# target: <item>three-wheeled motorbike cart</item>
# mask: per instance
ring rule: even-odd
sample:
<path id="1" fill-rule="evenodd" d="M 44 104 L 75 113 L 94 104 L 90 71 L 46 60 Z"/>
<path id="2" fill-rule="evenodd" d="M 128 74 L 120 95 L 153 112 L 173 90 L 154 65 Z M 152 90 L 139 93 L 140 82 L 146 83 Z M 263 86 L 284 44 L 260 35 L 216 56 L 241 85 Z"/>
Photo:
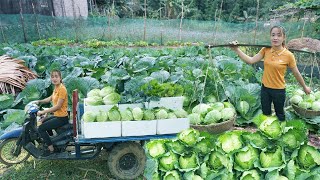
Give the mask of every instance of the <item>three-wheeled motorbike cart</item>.
<path id="1" fill-rule="evenodd" d="M 74 91 L 72 101 L 73 107 L 73 123 L 64 126 L 55 130 L 57 132 L 51 138 L 56 152 L 48 156 L 42 156 L 43 152 L 47 148 L 40 137 L 37 128 L 37 118 L 36 114 L 39 109 L 36 104 L 27 104 L 27 109 L 28 117 L 22 127 L 3 134 L 0 138 L 0 161 L 7 165 L 12 165 L 20 163 L 28 159 L 30 155 L 38 159 L 46 159 L 50 160 L 63 159 L 78 160 L 89 159 L 97 157 L 102 150 L 106 150 L 108 152 L 107 165 L 112 176 L 117 179 L 135 179 L 143 173 L 146 162 L 146 156 L 143 148 L 144 142 L 153 139 L 174 138 L 176 134 L 151 135 L 143 136 L 112 137 L 106 138 L 85 138 L 81 134 L 81 117 L 84 111 L 83 104 L 78 103 L 78 95 L 77 91 Z"/>

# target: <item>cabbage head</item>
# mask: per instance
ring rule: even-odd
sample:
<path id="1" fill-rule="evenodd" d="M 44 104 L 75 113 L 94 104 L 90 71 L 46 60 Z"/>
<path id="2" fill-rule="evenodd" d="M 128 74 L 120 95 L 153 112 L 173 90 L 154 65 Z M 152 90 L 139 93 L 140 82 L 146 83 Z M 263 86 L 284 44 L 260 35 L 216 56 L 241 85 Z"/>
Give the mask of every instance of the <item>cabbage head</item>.
<path id="1" fill-rule="evenodd" d="M 184 153 L 186 151 L 186 147 L 182 142 L 177 139 L 176 140 L 168 141 L 166 144 L 167 148 L 173 152 L 177 154 L 181 154 L 180 155 Z"/>
<path id="2" fill-rule="evenodd" d="M 115 88 L 114 88 L 110 86 L 105 86 L 107 87 L 102 88 L 99 93 L 100 96 L 103 97 L 104 97 L 114 92 L 115 92 Z"/>
<path id="3" fill-rule="evenodd" d="M 105 111 L 100 110 L 96 117 L 96 121 L 99 122 L 106 122 L 108 119 L 108 113 L 109 112 Z"/>
<path id="4" fill-rule="evenodd" d="M 95 122 L 96 120 L 96 113 L 92 111 L 87 111 L 85 112 L 84 112 L 82 117 L 85 123 L 86 122 Z"/>
<path id="5" fill-rule="evenodd" d="M 232 119 L 235 115 L 236 114 L 234 109 L 232 108 L 225 108 L 221 110 L 222 118 L 223 121 L 226 121 Z"/>
<path id="6" fill-rule="evenodd" d="M 261 123 L 258 127 L 264 134 L 273 139 L 276 138 L 280 137 L 282 133 L 282 128 L 280 122 L 277 118 L 276 116 L 267 116 L 263 115 L 262 117 L 263 119 Z"/>
<path id="7" fill-rule="evenodd" d="M 206 124 L 211 124 L 216 123 L 221 119 L 222 115 L 221 116 L 222 112 L 221 114 L 220 111 L 214 109 L 212 110 L 206 114 L 206 115 L 203 121 L 205 125 Z"/>
<path id="8" fill-rule="evenodd" d="M 209 156 L 209 161 L 208 159 L 209 165 L 213 170 L 219 170 L 225 167 L 228 167 L 229 161 L 228 156 L 225 155 L 217 151 L 212 151 L 210 155 Z"/>
<path id="9" fill-rule="evenodd" d="M 148 109 L 144 111 L 143 114 L 143 120 L 155 120 L 155 116 L 154 112 L 150 109 Z"/>
<path id="10" fill-rule="evenodd" d="M 264 150 L 265 149 L 269 146 L 269 143 L 266 137 L 259 132 L 255 132 L 253 133 L 249 132 L 245 132 L 242 136 L 245 140 L 247 144 L 248 143 L 252 145 L 253 147 Z"/>
<path id="11" fill-rule="evenodd" d="M 243 172 L 240 178 L 240 180 L 259 180 L 261 179 L 259 173 L 258 174 L 257 170 L 253 170 L 255 169 Z"/>
<path id="12" fill-rule="evenodd" d="M 205 138 L 201 139 L 194 147 L 195 151 L 203 155 L 207 155 L 213 148 L 213 146 L 210 140 L 211 139 Z"/>
<path id="13" fill-rule="evenodd" d="M 307 94 L 309 95 L 305 95 L 303 99 L 304 99 L 304 101 L 311 103 L 315 101 L 315 96 L 312 94 Z"/>
<path id="14" fill-rule="evenodd" d="M 275 151 L 266 151 L 265 153 L 263 150 L 260 154 L 260 159 L 261 167 L 265 168 L 278 167 L 279 167 L 283 165 L 283 151 L 281 147 L 277 147 Z"/>
<path id="15" fill-rule="evenodd" d="M 164 140 L 153 140 L 151 141 L 146 144 L 147 150 L 150 156 L 154 158 L 156 158 L 160 156 L 161 156 L 166 153 L 165 142 Z"/>
<path id="16" fill-rule="evenodd" d="M 210 108 L 210 106 L 206 104 L 200 104 L 196 105 L 192 110 L 192 113 L 197 113 L 203 115 L 205 115 L 208 111 Z"/>
<path id="17" fill-rule="evenodd" d="M 121 115 L 119 111 L 118 107 L 115 106 L 111 108 L 108 112 L 108 117 L 110 121 L 121 121 Z"/>
<path id="18" fill-rule="evenodd" d="M 167 119 L 168 117 L 168 113 L 165 109 L 162 109 L 158 110 L 155 114 L 156 119 Z"/>
<path id="19" fill-rule="evenodd" d="M 306 101 L 303 101 L 299 103 L 298 106 L 304 109 L 307 109 L 311 108 L 312 104 L 311 103 Z"/>
<path id="20" fill-rule="evenodd" d="M 314 93 L 315 98 L 316 100 L 320 100 L 320 91 L 318 91 Z"/>
<path id="21" fill-rule="evenodd" d="M 255 161 L 259 158 L 259 154 L 257 149 L 256 149 L 250 145 L 249 145 L 240 150 L 239 152 L 235 153 L 235 162 L 236 166 L 240 167 L 241 170 L 249 170 L 253 168 L 254 164 Z"/>
<path id="22" fill-rule="evenodd" d="M 305 95 L 304 91 L 300 89 L 297 89 L 296 92 L 295 90 L 293 94 L 296 95 L 302 96 Z"/>
<path id="23" fill-rule="evenodd" d="M 101 97 L 99 96 L 91 96 L 87 98 L 86 97 L 85 101 L 87 105 L 94 106 L 103 105 L 103 101 Z"/>
<path id="24" fill-rule="evenodd" d="M 249 107 L 250 109 L 249 103 L 245 101 L 239 101 L 236 106 L 237 111 L 242 115 L 244 115 L 248 113 L 249 111 Z"/>
<path id="25" fill-rule="evenodd" d="M 176 119 L 177 117 L 173 112 L 169 112 L 168 115 L 168 119 Z"/>
<path id="26" fill-rule="evenodd" d="M 177 170 L 174 170 L 170 171 L 166 172 L 166 173 L 163 178 L 163 180 L 181 180 L 181 178 L 179 172 Z"/>
<path id="27" fill-rule="evenodd" d="M 316 101 L 312 103 L 311 108 L 312 110 L 316 111 L 320 111 L 320 101 Z"/>
<path id="28" fill-rule="evenodd" d="M 174 114 L 175 114 L 177 118 L 185 118 L 189 115 L 188 114 L 184 109 L 176 109 L 178 110 L 174 110 Z"/>
<path id="29" fill-rule="evenodd" d="M 228 153 L 232 152 L 241 148 L 243 144 L 242 145 L 241 136 L 242 131 L 231 131 L 223 134 L 218 137 L 219 144 L 220 144 L 223 151 L 227 153 Z"/>
<path id="30" fill-rule="evenodd" d="M 138 121 L 143 119 L 143 111 L 140 107 L 136 107 L 132 109 L 132 113 L 133 117 L 134 120 Z"/>
<path id="31" fill-rule="evenodd" d="M 200 135 L 199 131 L 190 128 L 190 129 L 185 130 L 179 133 L 178 135 L 178 139 L 182 141 L 184 143 L 189 146 L 194 146 L 198 141 Z"/>
<path id="32" fill-rule="evenodd" d="M 159 158 L 159 166 L 160 166 L 159 168 L 160 170 L 169 171 L 173 170 L 175 168 L 175 164 L 178 162 L 178 158 L 176 154 L 170 151 L 163 156 Z"/>
<path id="33" fill-rule="evenodd" d="M 94 89 L 90 90 L 87 94 L 87 97 L 97 96 L 101 96 L 98 94 L 100 93 L 100 89 Z"/>
<path id="34" fill-rule="evenodd" d="M 184 170 L 188 171 L 188 170 L 197 168 L 198 166 L 198 157 L 196 153 L 194 152 L 193 152 L 190 154 L 181 155 L 179 158 L 179 164 L 180 170 Z"/>
<path id="35" fill-rule="evenodd" d="M 217 102 L 217 98 L 215 97 L 216 96 L 211 94 L 205 97 L 205 102 L 210 103 L 212 103 Z"/>
<path id="36" fill-rule="evenodd" d="M 298 104 L 303 101 L 303 98 L 302 97 L 298 95 L 295 95 L 291 97 L 289 101 L 290 101 L 290 103 L 294 104 Z"/>
<path id="37" fill-rule="evenodd" d="M 320 153 L 315 147 L 308 145 L 303 145 L 305 146 L 301 146 L 298 152 L 298 156 L 297 158 L 300 166 L 305 169 L 310 169 L 316 166 L 319 166 L 320 164 Z"/>
<path id="38" fill-rule="evenodd" d="M 224 103 L 220 102 L 216 102 L 212 104 L 211 107 L 213 109 L 220 111 L 225 108 L 224 105 Z"/>
<path id="39" fill-rule="evenodd" d="M 129 121 L 134 120 L 131 109 L 129 108 L 124 109 L 126 110 L 120 110 L 121 120 L 124 121 Z"/>
<path id="40" fill-rule="evenodd" d="M 109 105 L 114 105 L 118 103 L 121 99 L 121 97 L 118 93 L 112 92 L 114 93 L 111 93 L 104 97 L 103 100 L 104 104 Z"/>
<path id="41" fill-rule="evenodd" d="M 201 115 L 197 113 L 191 113 L 193 114 L 189 114 L 188 117 L 188 118 L 190 122 L 190 124 L 195 125 L 197 125 L 201 123 L 202 119 Z"/>

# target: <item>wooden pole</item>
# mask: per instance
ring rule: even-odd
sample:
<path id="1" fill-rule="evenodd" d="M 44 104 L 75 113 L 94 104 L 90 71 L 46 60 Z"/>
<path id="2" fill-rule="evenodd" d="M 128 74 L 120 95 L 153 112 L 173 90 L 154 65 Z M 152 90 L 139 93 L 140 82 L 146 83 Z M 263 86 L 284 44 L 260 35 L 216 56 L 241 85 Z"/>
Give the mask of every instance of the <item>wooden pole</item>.
<path id="1" fill-rule="evenodd" d="M 4 32 L 3 28 L 1 24 L 1 21 L 0 24 L 0 28 L 2 37 L 4 42 L 7 43 Z"/>
<path id="2" fill-rule="evenodd" d="M 35 19 L 36 27 L 38 35 L 38 40 L 42 39 L 41 38 L 39 24 L 36 12 L 35 13 L 35 8 L 33 2 L 32 4 L 33 13 L 35 17 Z"/>
<path id="3" fill-rule="evenodd" d="M 258 25 L 259 13 L 259 0 L 257 0 L 256 15 L 255 25 L 254 38 L 254 44 L 256 44 L 256 37 Z"/>
<path id="4" fill-rule="evenodd" d="M 147 0 L 144 0 L 144 6 L 145 4 L 144 13 L 144 28 L 143 41 L 147 40 L 146 39 L 146 23 L 147 9 Z"/>
<path id="5" fill-rule="evenodd" d="M 181 39 L 182 33 L 182 23 L 184 16 L 184 1 L 182 0 L 181 3 L 181 10 L 182 8 L 180 23 L 179 36 L 179 40 L 181 44 L 182 37 Z"/>
<path id="6" fill-rule="evenodd" d="M 22 4 L 21 0 L 19 1 L 20 11 L 20 15 L 21 23 L 23 31 L 24 38 L 24 42 L 27 43 L 27 37 L 25 28 L 24 19 L 22 12 Z"/>
<path id="7" fill-rule="evenodd" d="M 305 26 L 307 19 L 305 14 L 304 16 L 304 22 L 301 34 L 301 38 L 305 37 L 304 36 L 304 32 Z"/>
<path id="8" fill-rule="evenodd" d="M 55 37 L 58 38 L 58 35 L 57 30 L 55 17 L 53 13 L 53 11 L 51 11 L 51 14 L 53 19 L 52 24 L 53 29 L 54 28 Z"/>

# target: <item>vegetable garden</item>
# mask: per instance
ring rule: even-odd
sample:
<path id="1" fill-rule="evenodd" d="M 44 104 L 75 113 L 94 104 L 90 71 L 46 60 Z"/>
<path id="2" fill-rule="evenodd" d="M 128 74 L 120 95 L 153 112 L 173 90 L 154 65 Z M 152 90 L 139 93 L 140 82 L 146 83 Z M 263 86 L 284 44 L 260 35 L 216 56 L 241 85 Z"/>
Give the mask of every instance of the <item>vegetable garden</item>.
<path id="1" fill-rule="evenodd" d="M 63 80 L 70 94 L 75 89 L 79 89 L 81 99 L 95 92 L 92 90 L 110 86 L 103 92 L 114 91 L 118 94 L 106 101 L 113 100 L 120 103 L 136 103 L 158 99 L 162 97 L 184 96 L 184 113 L 188 113 L 189 119 L 193 125 L 218 123 L 230 119 L 236 112 L 235 130 L 229 131 L 220 135 L 206 133 L 191 129 L 181 132 L 176 140 L 158 140 L 147 143 L 146 151 L 149 155 L 145 176 L 148 180 L 157 177 L 178 179 L 207 178 L 212 179 L 249 178 L 258 179 L 262 177 L 267 179 L 280 178 L 284 176 L 290 179 L 312 177 L 317 179 L 319 168 L 319 153 L 312 145 L 319 147 L 317 141 L 313 142 L 309 141 L 310 134 L 317 134 L 319 127 L 319 117 L 304 119 L 296 115 L 288 102 L 299 103 L 304 95 L 299 94 L 297 82 L 288 73 L 287 80 L 288 105 L 286 109 L 287 123 L 280 123 L 275 117 L 265 117 L 261 115 L 259 102 L 260 82 L 262 70 L 258 67 L 250 66 L 238 60 L 233 52 L 224 48 L 218 48 L 208 49 L 203 46 L 189 46 L 177 48 L 92 48 L 49 46 L 35 46 L 28 44 L 2 47 L 2 53 L 24 61 L 25 66 L 37 74 L 38 78 L 29 80 L 24 89 L 15 97 L 9 94 L 1 94 L 1 110 L 2 115 L 1 124 L 2 129 L 13 128 L 24 121 L 24 111 L 20 109 L 28 102 L 45 97 L 53 91 L 50 85 L 49 72 L 56 68 L 62 70 Z M 314 92 L 318 89 L 319 82 L 318 78 L 305 76 L 307 82 L 312 81 Z M 175 116 L 179 113 L 164 110 L 165 114 L 158 111 L 153 113 L 165 119 L 170 113 Z M 132 120 L 135 115 L 140 115 L 132 110 L 133 117 L 121 115 Z M 314 101 L 319 98 L 318 92 L 312 97 Z M 92 103 L 103 103 L 92 99 Z M 247 51 L 256 51 L 251 48 Z M 229 110 L 222 113 L 223 109 Z"/>
<path id="2" fill-rule="evenodd" d="M 174 139 L 164 139 L 148 140 L 142 143 L 147 158 L 144 173 L 137 179 L 158 180 L 208 180 L 229 179 L 254 180 L 264 179 L 295 180 L 320 179 L 320 94 L 319 41 L 313 38 L 318 38 L 319 27 L 314 27 L 320 22 L 293 21 L 293 17 L 283 24 L 288 30 L 289 47 L 295 55 L 298 67 L 307 85 L 311 87 L 313 92 L 307 96 L 289 69 L 285 77 L 286 83 L 285 122 L 279 121 L 274 114 L 267 116 L 262 114 L 260 100 L 261 82 L 263 71 L 263 61 L 250 66 L 240 60 L 238 56 L 224 44 L 237 38 L 243 44 L 239 47 L 249 55 L 257 54 L 261 47 L 269 43 L 267 36 L 270 24 L 258 21 L 259 0 L 256 22 L 232 23 L 224 22 L 220 19 L 223 1 L 220 6 L 220 15 L 213 22 L 184 19 L 183 9 L 189 6 L 177 4 L 183 12 L 175 19 L 161 19 L 161 9 L 159 19 L 130 19 L 105 16 L 74 19 L 36 15 L 4 15 L 0 24 L 0 135 L 23 125 L 26 117 L 24 107 L 30 102 L 50 96 L 54 92 L 50 79 L 50 72 L 56 69 L 62 72 L 63 82 L 68 92 L 69 109 L 72 117 L 72 94 L 75 89 L 79 92 L 79 103 L 84 105 L 84 112 L 80 120 L 86 125 L 80 128 L 85 138 L 97 138 L 104 129 L 98 126 L 86 127 L 91 123 L 120 122 L 122 128 L 127 127 L 132 129 L 130 122 L 149 122 L 149 128 L 122 132 L 118 136 L 152 132 L 151 126 L 158 126 L 159 121 L 174 120 L 174 124 L 170 127 L 163 122 L 162 135 L 173 129 L 179 131 Z M 86 161 L 77 168 L 86 173 L 75 173 L 73 169 L 78 163 L 65 161 L 58 161 L 56 167 L 50 161 L 45 165 L 35 160 L 22 166 L 16 165 L 9 167 L 0 164 L 1 171 L 15 172 L 1 175 L 5 179 L 33 179 L 39 177 L 30 175 L 28 169 L 23 171 L 24 166 L 35 169 L 36 163 L 44 170 L 49 163 L 55 169 L 40 177 L 48 179 L 62 179 L 72 177 L 82 179 L 112 179 L 113 174 L 105 167 L 104 154 L 95 161 Z M 61 175 L 59 166 L 66 166 L 66 176 Z M 92 169 L 81 168 L 97 163 Z M 314 1 L 308 8 L 315 8 Z M 21 24 L 16 23 L 22 17 Z M 307 34 L 313 37 L 303 38 Z M 88 177 L 91 171 L 95 175 Z M 47 103 L 42 108 L 50 107 Z M 93 133 L 89 128 L 96 128 Z M 219 5 L 215 0 L 215 8 Z M 109 153 L 106 147 L 104 153 Z M 19 172 L 28 174 L 23 176 Z"/>

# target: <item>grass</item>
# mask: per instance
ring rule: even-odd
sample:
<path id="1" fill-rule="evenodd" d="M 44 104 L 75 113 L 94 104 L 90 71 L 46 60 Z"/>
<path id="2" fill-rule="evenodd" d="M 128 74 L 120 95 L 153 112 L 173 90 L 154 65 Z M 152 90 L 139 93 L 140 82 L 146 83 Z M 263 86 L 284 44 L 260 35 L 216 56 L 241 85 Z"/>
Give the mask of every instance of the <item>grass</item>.
<path id="1" fill-rule="evenodd" d="M 113 180 L 108 170 L 107 163 L 107 153 L 101 152 L 97 158 L 89 160 L 38 160 L 31 157 L 25 162 L 20 164 L 8 167 L 0 163 L 0 179 L 11 180 L 36 180 L 40 179 L 53 180 L 77 180 L 81 179 L 90 180 L 106 180 L 104 179 Z M 138 179 L 142 180 L 144 178 L 142 176 Z"/>

